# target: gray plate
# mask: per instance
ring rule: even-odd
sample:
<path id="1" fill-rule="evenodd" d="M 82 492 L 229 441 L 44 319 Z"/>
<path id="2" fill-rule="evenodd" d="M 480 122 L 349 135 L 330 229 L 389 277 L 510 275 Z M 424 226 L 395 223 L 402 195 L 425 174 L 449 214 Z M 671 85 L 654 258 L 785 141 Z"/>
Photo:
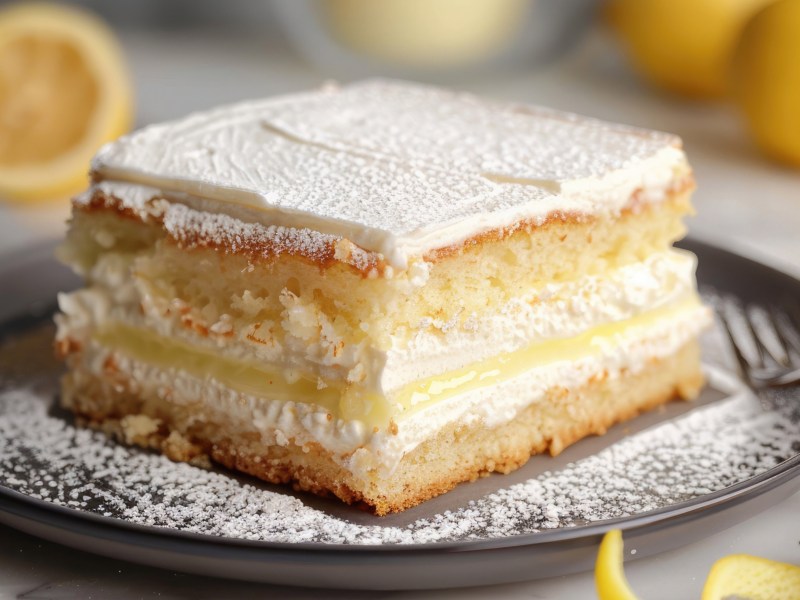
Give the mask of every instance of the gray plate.
<path id="1" fill-rule="evenodd" d="M 60 367 L 50 358 L 51 316 L 56 291 L 75 288 L 80 282 L 51 259 L 52 247 L 42 247 L 11 258 L 0 269 L 0 395 L 20 389 L 35 389 L 43 417 L 26 430 L 3 427 L 14 418 L 15 404 L 0 401 L 0 432 L 11 432 L 20 439 L 0 439 L 0 446 L 24 449 L 13 465 L 0 455 L 0 521 L 19 529 L 76 548 L 144 564 L 188 572 L 246 580 L 315 587 L 378 589 L 418 589 L 494 584 L 554 576 L 591 568 L 601 535 L 612 527 L 625 530 L 626 543 L 637 548 L 636 558 L 656 554 L 705 537 L 762 511 L 800 488 L 800 432 L 797 389 L 768 400 L 737 400 L 743 409 L 758 412 L 758 419 L 734 425 L 741 465 L 714 463 L 671 472 L 669 464 L 636 463 L 641 472 L 627 478 L 627 493 L 608 495 L 600 512 L 568 496 L 581 490 L 580 485 L 563 489 L 563 498 L 546 491 L 570 473 L 582 478 L 594 458 L 616 452 L 623 471 L 633 459 L 620 450 L 632 440 L 662 439 L 655 433 L 700 417 L 716 428 L 712 411 L 731 406 L 730 385 L 711 385 L 695 403 L 675 403 L 612 429 L 603 437 L 584 439 L 555 458 L 539 456 L 511 475 L 486 477 L 401 514 L 380 519 L 329 500 L 308 497 L 220 470 L 221 478 L 257 497 L 295 496 L 307 512 L 324 519 L 305 524 L 308 543 L 280 541 L 282 532 L 254 533 L 258 539 L 244 539 L 217 525 L 182 527 L 155 517 L 148 526 L 125 509 L 137 504 L 136 493 L 102 481 L 102 475 L 85 473 L 86 481 L 75 481 L 73 465 L 60 465 L 49 474 L 36 453 L 43 436 L 36 423 L 56 423 L 65 431 L 74 431 L 71 421 L 54 406 Z M 748 301 L 766 302 L 783 296 L 800 297 L 800 282 L 785 274 L 696 240 L 682 244 L 700 256 L 700 284 Z M 345 524 L 360 532 L 383 528 L 408 533 L 411 543 L 343 543 L 314 528 L 318 522 Z M 59 481 L 59 490 L 102 489 L 104 498 L 88 498 L 75 509 L 42 498 L 42 471 L 57 480 L 69 471 L 69 484 Z M 542 483 L 541 494 L 558 513 L 550 516 L 534 493 L 520 504 L 520 487 L 531 481 Z M 531 511 L 527 518 L 506 514 L 501 522 L 514 524 L 499 534 L 492 509 Z M 679 445 L 696 444 L 710 436 L 697 429 L 695 435 L 679 439 Z M 706 358 L 721 365 L 722 354 L 711 339 Z M 141 461 L 159 461 L 159 457 L 134 449 L 124 451 Z M 514 505 L 501 500 L 508 489 L 517 489 Z M 192 500 L 177 493 L 171 503 L 179 506 Z M 431 525 L 443 520 L 457 527 L 452 531 Z M 489 524 L 467 522 L 476 511 Z M 435 541 L 420 542 L 428 532 L 436 532 Z M 686 478 L 676 485 L 674 473 Z M 225 506 L 217 509 L 224 522 Z M 103 503 L 110 494 L 116 504 Z M 595 521 L 597 514 L 614 516 Z M 690 485 L 693 476 L 703 485 Z M 586 489 L 596 484 L 589 476 Z M 658 453 L 669 448 L 652 446 Z"/>

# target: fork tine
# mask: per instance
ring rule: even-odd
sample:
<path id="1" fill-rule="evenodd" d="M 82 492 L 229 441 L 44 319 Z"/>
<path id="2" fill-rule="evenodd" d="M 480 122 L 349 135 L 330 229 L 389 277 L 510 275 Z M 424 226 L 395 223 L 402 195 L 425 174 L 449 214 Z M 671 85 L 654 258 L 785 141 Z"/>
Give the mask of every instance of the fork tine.
<path id="1" fill-rule="evenodd" d="M 800 327 L 795 326 L 800 320 L 800 303 L 796 303 L 791 308 L 795 313 L 790 314 L 788 304 L 785 311 L 775 306 L 766 307 L 757 305 L 742 306 L 736 298 L 729 296 L 715 296 L 711 300 L 720 323 L 728 339 L 742 377 L 751 389 L 756 390 L 800 384 L 800 353 L 798 343 L 800 339 Z"/>
<path id="2" fill-rule="evenodd" d="M 785 308 L 785 314 L 787 322 L 789 326 L 786 333 L 791 339 L 794 350 L 800 355 L 800 301 L 794 299 L 791 301 L 786 303 Z"/>
<path id="3" fill-rule="evenodd" d="M 774 306 L 769 306 L 769 315 L 776 334 L 777 339 L 781 345 L 785 355 L 785 365 L 789 366 L 791 359 L 791 353 L 800 354 L 800 334 L 794 327 L 790 319 L 785 311 L 779 309 Z"/>
<path id="4" fill-rule="evenodd" d="M 742 319 L 751 338 L 754 343 L 755 349 L 760 363 L 752 366 L 761 367 L 766 367 L 768 360 L 775 362 L 774 358 L 768 347 L 762 340 L 762 336 L 756 328 L 754 321 L 753 315 L 757 313 L 757 309 L 751 306 L 743 310 Z"/>
<path id="5" fill-rule="evenodd" d="M 750 371 L 751 365 L 743 353 L 738 342 L 730 321 L 728 315 L 725 314 L 732 303 L 726 299 L 722 299 L 716 312 L 722 324 L 737 362 L 741 374 L 748 382 L 750 378 Z"/>
<path id="6" fill-rule="evenodd" d="M 759 345 L 762 359 L 770 361 L 773 366 L 788 367 L 790 358 L 779 327 L 773 317 L 773 309 L 755 305 L 751 305 L 747 311 L 749 322 Z"/>

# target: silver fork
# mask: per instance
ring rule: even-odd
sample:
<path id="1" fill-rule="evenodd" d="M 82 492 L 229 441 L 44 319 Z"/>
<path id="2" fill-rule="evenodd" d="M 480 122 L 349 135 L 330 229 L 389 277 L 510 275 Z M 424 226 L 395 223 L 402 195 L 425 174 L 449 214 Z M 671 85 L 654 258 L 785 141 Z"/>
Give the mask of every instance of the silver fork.
<path id="1" fill-rule="evenodd" d="M 751 305 L 743 308 L 737 301 L 725 297 L 716 301 L 716 311 L 729 339 L 741 373 L 751 388 L 760 389 L 787 386 L 800 383 L 800 306 L 796 303 L 782 307 Z"/>

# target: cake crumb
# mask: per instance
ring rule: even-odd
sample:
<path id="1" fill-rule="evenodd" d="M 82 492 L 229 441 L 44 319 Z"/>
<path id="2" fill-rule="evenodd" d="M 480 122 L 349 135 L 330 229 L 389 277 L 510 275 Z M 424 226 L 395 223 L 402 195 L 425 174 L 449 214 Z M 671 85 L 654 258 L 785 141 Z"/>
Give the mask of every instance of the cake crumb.
<path id="1" fill-rule="evenodd" d="M 121 430 L 125 440 L 129 444 L 137 443 L 147 445 L 147 441 L 150 436 L 159 430 L 160 421 L 149 416 L 141 414 L 131 414 L 123 417 L 120 421 Z"/>

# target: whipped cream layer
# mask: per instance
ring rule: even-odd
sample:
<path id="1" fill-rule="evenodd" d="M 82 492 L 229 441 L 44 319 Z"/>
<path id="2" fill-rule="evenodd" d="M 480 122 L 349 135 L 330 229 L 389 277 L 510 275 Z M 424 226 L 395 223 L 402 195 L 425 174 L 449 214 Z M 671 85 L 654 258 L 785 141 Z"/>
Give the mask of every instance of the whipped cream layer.
<path id="1" fill-rule="evenodd" d="M 418 380 L 453 371 L 502 353 L 511 353 L 548 340 L 573 337 L 598 326 L 627 320 L 645 312 L 674 304 L 695 296 L 694 285 L 695 257 L 688 253 L 672 250 L 650 255 L 644 261 L 573 281 L 554 283 L 514 299 L 497 311 L 444 323 L 428 317 L 411 329 L 396 330 L 388 347 L 375 347 L 367 337 L 357 341 L 332 337 L 327 341 L 340 349 L 335 353 L 327 352 L 321 343 L 298 338 L 287 331 L 267 345 L 252 335 L 251 326 L 234 330 L 228 321 L 211 325 L 209 335 L 201 335 L 182 324 L 179 310 L 166 312 L 156 307 L 175 306 L 175 299 L 157 297 L 147 281 L 129 277 L 130 261 L 111 253 L 100 258 L 88 275 L 95 285 L 60 296 L 59 339 L 87 340 L 97 331 L 119 324 L 173 341 L 179 345 L 270 370 L 275 377 L 293 380 L 299 375 L 323 385 L 341 385 L 358 375 L 360 389 L 387 396 Z M 303 305 L 288 304 L 280 319 L 302 318 Z M 317 323 L 316 313 L 307 315 L 310 322 Z"/>
<path id="2" fill-rule="evenodd" d="M 494 384 L 472 389 L 394 415 L 395 428 L 376 429 L 360 420 L 330 419 L 328 410 L 301 402 L 273 400 L 240 392 L 212 379 L 203 379 L 174 368 L 165 368 L 128 357 L 123 353 L 114 353 L 115 370 L 131 378 L 142 394 L 154 394 L 172 403 L 189 407 L 204 419 L 233 424 L 239 432 L 258 431 L 263 443 L 279 445 L 317 443 L 332 453 L 335 460 L 366 480 L 390 476 L 402 457 L 449 424 L 456 423 L 467 425 L 479 422 L 488 428 L 510 421 L 524 408 L 544 398 L 547 390 L 553 387 L 570 388 L 581 386 L 600 372 L 614 378 L 622 371 L 637 373 L 652 360 L 671 355 L 709 324 L 710 314 L 705 307 L 687 304 L 684 309 L 669 312 L 652 324 L 624 328 L 568 359 L 539 362 L 518 374 Z M 91 372 L 102 376 L 111 349 L 93 340 L 84 349 L 83 366 Z"/>
<path id="3" fill-rule="evenodd" d="M 195 114 L 177 121 L 148 127 L 103 147 L 93 162 L 93 176 L 106 191 L 135 207 L 155 197 L 167 198 L 209 212 L 228 214 L 249 222 L 314 230 L 325 234 L 345 237 L 368 251 L 379 253 L 395 268 L 406 268 L 410 257 L 460 242 L 486 230 L 508 227 L 522 221 L 541 222 L 553 213 L 614 214 L 635 201 L 658 202 L 688 177 L 689 171 L 678 137 L 621 126 L 534 106 L 482 101 L 473 96 L 397 82 L 375 81 L 343 88 L 329 87 L 315 92 L 244 103 Z M 144 187 L 132 191 L 130 184 Z"/>
<path id="4" fill-rule="evenodd" d="M 380 368 L 381 391 L 390 392 L 414 381 L 455 370 L 502 353 L 511 353 L 547 340 L 570 338 L 604 324 L 622 322 L 641 314 L 696 297 L 695 284 L 696 258 L 692 253 L 671 249 L 664 252 L 651 254 L 644 261 L 627 265 L 609 272 L 589 276 L 573 281 L 553 283 L 514 299 L 493 314 L 471 315 L 461 323 L 448 323 L 431 319 L 421 323 L 416 331 L 403 331 L 394 336 L 392 346 L 371 362 Z"/>
<path id="5" fill-rule="evenodd" d="M 675 312 L 651 325 L 627 328 L 593 344 L 592 351 L 568 360 L 547 361 L 535 364 L 515 377 L 503 380 L 496 384 L 476 388 L 424 406 L 419 410 L 399 417 L 397 436 L 385 431 L 376 432 L 364 448 L 358 448 L 348 460 L 347 466 L 356 472 L 367 473 L 371 470 L 377 471 L 383 476 L 390 476 L 401 458 L 449 424 L 472 425 L 479 423 L 485 427 L 494 427 L 513 420 L 526 407 L 545 398 L 547 390 L 556 387 L 571 389 L 584 385 L 599 373 L 617 378 L 622 373 L 637 374 L 653 360 L 669 357 L 711 324 L 711 313 L 707 308 L 696 304 L 687 304 L 684 309 Z"/>

